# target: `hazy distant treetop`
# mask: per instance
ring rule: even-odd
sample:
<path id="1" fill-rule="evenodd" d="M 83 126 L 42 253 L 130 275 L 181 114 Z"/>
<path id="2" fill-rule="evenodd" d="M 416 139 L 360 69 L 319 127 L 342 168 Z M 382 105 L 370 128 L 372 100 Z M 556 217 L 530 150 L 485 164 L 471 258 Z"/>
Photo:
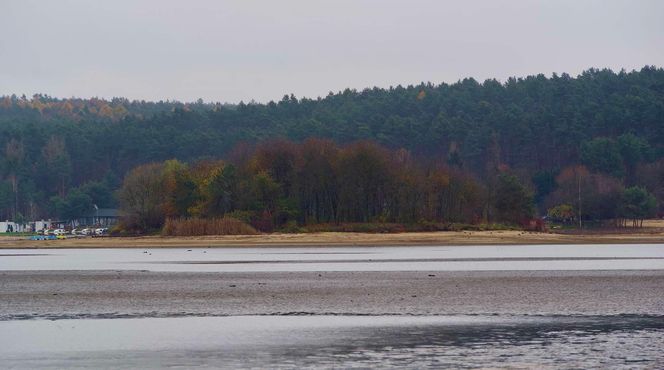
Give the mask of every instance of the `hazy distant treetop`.
<path id="1" fill-rule="evenodd" d="M 664 69 L 653 66 L 645 66 L 639 71 L 628 72 L 624 70 L 616 73 L 608 69 L 590 68 L 575 78 L 565 73 L 558 75 L 554 73 L 548 78 L 542 74 L 520 77 L 513 77 L 502 83 L 494 79 L 488 79 L 481 83 L 472 78 L 466 78 L 452 84 L 424 82 L 417 85 L 366 88 L 362 90 L 348 89 L 335 93 L 331 92 L 325 97 L 299 99 L 292 94 L 283 96 L 281 100 L 264 104 L 253 101 L 236 103 L 205 102 L 201 99 L 191 102 L 182 102 L 175 100 L 157 101 L 131 100 L 121 97 L 115 97 L 109 100 L 102 98 L 57 98 L 42 94 L 36 94 L 31 97 L 12 95 L 0 96 L 0 120 L 6 120 L 10 118 L 25 118 L 38 121 L 63 120 L 100 120 L 117 121 L 129 116 L 140 118 L 150 118 L 156 114 L 172 112 L 177 109 L 185 111 L 218 111 L 224 108 L 231 109 L 252 107 L 258 109 L 273 108 L 284 108 L 295 105 L 308 105 L 318 103 L 331 108 L 340 108 L 339 103 L 348 99 L 358 99 L 355 104 L 363 105 L 380 103 L 376 98 L 387 95 L 414 94 L 413 109 L 416 101 L 429 102 L 442 94 L 456 94 L 455 100 L 473 98 L 481 100 L 474 103 L 494 103 L 495 98 L 504 103 L 516 99 L 527 98 L 541 100 L 559 99 L 563 102 L 578 93 L 586 94 L 592 90 L 600 96 L 610 97 L 614 94 L 633 94 L 635 98 L 641 93 L 638 89 L 653 89 L 658 94 L 662 94 Z"/>

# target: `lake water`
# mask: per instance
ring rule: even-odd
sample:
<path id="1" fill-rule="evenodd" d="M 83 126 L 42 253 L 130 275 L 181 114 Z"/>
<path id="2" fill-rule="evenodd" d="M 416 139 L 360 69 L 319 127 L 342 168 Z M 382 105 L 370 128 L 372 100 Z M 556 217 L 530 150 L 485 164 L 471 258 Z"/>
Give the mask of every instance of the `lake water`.
<path id="1" fill-rule="evenodd" d="M 454 368 L 664 368 L 664 316 L 649 315 L 490 315 L 410 316 L 406 314 L 387 316 L 244 316 L 41 320 L 37 319 L 0 321 L 0 368 L 93 368 L 346 368 L 355 367 Z M 57 270 L 73 274 L 78 270 L 141 270 L 179 272 L 396 271 L 664 270 L 664 244 L 654 245 L 591 245 L 416 247 L 300 248 L 257 248 L 0 250 L 0 271 Z"/>
<path id="2" fill-rule="evenodd" d="M 248 316 L 200 318 L 28 321 L 0 322 L 0 362 L 4 368 L 161 368 L 165 367 L 192 368 L 346 368 L 355 367 L 456 368 L 499 367 L 522 368 L 662 368 L 664 364 L 664 322 L 660 317 L 491 317 L 476 316 L 410 317 L 355 317 L 351 316 L 277 317 Z"/>
<path id="3" fill-rule="evenodd" d="M 643 245 L 560 245 L 512 246 L 381 247 L 287 248 L 212 248 L 116 249 L 0 250 L 0 270 L 130 270 L 208 272 L 331 271 L 478 271 L 527 270 L 664 270 L 664 244 Z"/>

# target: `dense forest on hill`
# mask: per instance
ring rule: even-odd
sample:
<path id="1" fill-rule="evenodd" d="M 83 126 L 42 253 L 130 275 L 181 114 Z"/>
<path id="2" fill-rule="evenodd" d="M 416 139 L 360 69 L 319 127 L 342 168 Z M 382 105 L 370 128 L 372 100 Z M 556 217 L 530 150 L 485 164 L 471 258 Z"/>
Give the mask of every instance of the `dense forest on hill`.
<path id="1" fill-rule="evenodd" d="M 473 217 L 486 219 L 499 176 L 509 175 L 533 195 L 536 213 L 543 215 L 550 209 L 554 216 L 570 220 L 581 211 L 584 218 L 603 219 L 618 217 L 616 209 L 601 208 L 610 199 L 645 196 L 653 193 L 660 205 L 664 202 L 664 70 L 653 66 L 632 72 L 589 69 L 575 78 L 566 74 L 547 77 L 543 75 L 480 82 L 469 79 L 450 84 L 347 90 L 316 99 L 286 96 L 278 102 L 229 104 L 131 101 L 124 99 L 59 99 L 38 95 L 31 98 L 11 96 L 0 97 L 0 146 L 2 150 L 0 192 L 0 219 L 67 218 L 88 211 L 92 203 L 104 208 L 118 204 L 113 192 L 120 188 L 126 173 L 141 164 L 175 159 L 192 165 L 222 158 L 237 166 L 262 142 L 283 138 L 298 143 L 310 138 L 324 138 L 343 146 L 360 141 L 373 141 L 389 152 L 407 153 L 425 176 L 430 167 L 471 179 L 482 189 Z M 579 202 L 574 195 L 573 184 L 591 196 Z M 265 167 L 262 172 L 274 180 L 275 174 Z M 435 219 L 446 220 L 452 216 L 440 213 Z M 646 191 L 641 196 L 634 189 Z M 293 219 L 304 220 L 302 214 Z"/>

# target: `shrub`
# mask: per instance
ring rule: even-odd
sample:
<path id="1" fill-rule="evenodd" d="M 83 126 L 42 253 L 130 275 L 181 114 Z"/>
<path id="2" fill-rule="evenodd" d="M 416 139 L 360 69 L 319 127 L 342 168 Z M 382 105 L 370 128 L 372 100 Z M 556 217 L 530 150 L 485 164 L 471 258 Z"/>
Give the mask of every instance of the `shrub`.
<path id="1" fill-rule="evenodd" d="M 551 220 L 564 223 L 571 223 L 575 221 L 576 215 L 576 211 L 572 205 L 566 204 L 560 204 L 548 210 L 547 215 Z"/>
<path id="2" fill-rule="evenodd" d="M 167 219 L 162 231 L 163 235 L 174 236 L 190 236 L 213 235 L 253 235 L 258 233 L 253 227 L 239 220 L 229 217 L 213 218 L 209 219 L 191 218 Z"/>
<path id="3" fill-rule="evenodd" d="M 306 232 L 307 230 L 299 226 L 296 221 L 289 221 L 283 226 L 279 229 L 280 232 L 287 233 L 299 233 Z"/>
<path id="4" fill-rule="evenodd" d="M 248 224 L 251 223 L 253 217 L 254 219 L 254 212 L 251 211 L 235 210 L 234 211 L 225 213 L 225 217 L 227 217 L 232 218 L 243 222 Z"/>
<path id="5" fill-rule="evenodd" d="M 322 224 L 310 225 L 306 227 L 306 230 L 310 232 L 347 232 L 370 233 L 399 233 L 407 231 L 404 225 L 396 223 L 341 223 L 339 224 Z"/>

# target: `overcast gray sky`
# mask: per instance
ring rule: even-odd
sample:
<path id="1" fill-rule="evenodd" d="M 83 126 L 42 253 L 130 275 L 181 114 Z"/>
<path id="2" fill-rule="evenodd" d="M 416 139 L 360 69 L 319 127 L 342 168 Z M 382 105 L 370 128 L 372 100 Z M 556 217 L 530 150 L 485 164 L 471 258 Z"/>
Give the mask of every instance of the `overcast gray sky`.
<path id="1" fill-rule="evenodd" d="M 61 1 L 0 0 L 0 94 L 31 94 L 39 92 L 59 97 L 122 97 L 151 100 L 170 99 L 232 102 L 277 100 L 287 93 L 315 98 L 347 87 L 358 88 L 404 84 L 454 82 L 464 77 L 505 79 L 509 77 L 540 73 L 565 72 L 575 75 L 588 67 L 638 69 L 645 65 L 664 66 L 664 1 L 611 0 L 491 1 L 340 0 L 188 1 L 147 0 Z"/>

